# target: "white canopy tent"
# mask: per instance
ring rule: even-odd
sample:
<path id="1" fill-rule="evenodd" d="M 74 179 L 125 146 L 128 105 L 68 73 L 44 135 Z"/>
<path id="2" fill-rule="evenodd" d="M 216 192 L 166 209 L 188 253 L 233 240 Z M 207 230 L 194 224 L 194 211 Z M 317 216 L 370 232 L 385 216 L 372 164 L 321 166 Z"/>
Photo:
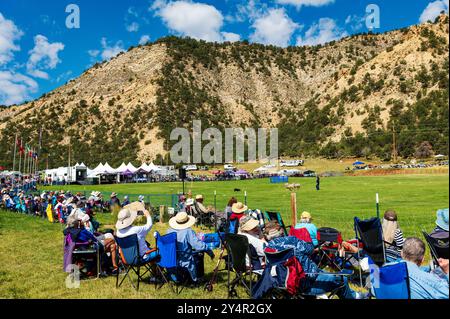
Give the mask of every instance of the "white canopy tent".
<path id="1" fill-rule="evenodd" d="M 149 166 L 148 164 L 148 169 L 151 171 L 160 171 L 163 170 L 159 167 L 153 164 L 155 163 L 151 162 Z"/>
<path id="2" fill-rule="evenodd" d="M 121 173 L 125 173 L 123 172 L 127 171 L 127 165 L 123 162 L 119 167 L 115 169 L 115 172 L 119 174 Z"/>
<path id="3" fill-rule="evenodd" d="M 114 174 L 116 173 L 114 169 L 106 162 L 103 166 L 103 174 Z"/>
<path id="4" fill-rule="evenodd" d="M 104 171 L 104 167 L 102 163 L 100 163 L 97 167 L 92 170 L 92 171 L 97 173 L 102 172 Z"/>
<path id="5" fill-rule="evenodd" d="M 138 170 L 137 169 L 131 162 L 129 162 L 126 167 L 126 169 L 132 173 L 134 173 Z"/>

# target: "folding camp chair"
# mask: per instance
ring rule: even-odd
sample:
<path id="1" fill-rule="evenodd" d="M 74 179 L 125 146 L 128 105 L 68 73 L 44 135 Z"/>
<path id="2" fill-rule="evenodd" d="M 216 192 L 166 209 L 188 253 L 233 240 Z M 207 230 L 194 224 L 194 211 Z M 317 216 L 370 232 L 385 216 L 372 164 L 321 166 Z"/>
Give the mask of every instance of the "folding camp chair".
<path id="1" fill-rule="evenodd" d="M 116 283 L 116 288 L 120 287 L 127 276 L 133 286 L 138 292 L 139 288 L 140 282 L 143 281 L 143 277 L 148 273 L 155 275 L 150 265 L 157 265 L 156 263 L 159 257 L 153 259 L 149 261 L 144 261 L 141 257 L 139 253 L 139 247 L 138 238 L 136 234 L 135 234 L 122 238 L 115 237 L 116 241 L 119 248 L 119 254 L 121 258 L 122 264 L 126 271 L 124 276 L 119 284 L 119 271 L 117 272 Z M 137 276 L 137 286 L 132 282 L 130 274 L 131 269 Z M 141 273 L 141 267 L 145 268 L 145 272 Z"/>
<path id="2" fill-rule="evenodd" d="M 312 239 L 307 229 L 305 228 L 300 228 L 298 229 L 291 227 L 289 231 L 289 236 L 291 236 L 295 237 L 300 240 L 310 243 L 312 243 Z"/>
<path id="3" fill-rule="evenodd" d="M 288 232 L 286 227 L 283 221 L 281 214 L 278 212 L 266 211 L 265 213 L 265 217 L 266 217 L 268 221 L 277 221 L 279 225 L 283 228 L 286 237 L 288 234 Z"/>
<path id="4" fill-rule="evenodd" d="M 448 237 L 444 238 L 437 238 L 433 237 L 425 232 L 426 231 L 422 231 L 424 237 L 429 247 L 431 256 L 435 265 L 438 265 L 438 259 L 441 258 L 445 259 L 449 259 L 449 239 Z"/>
<path id="5" fill-rule="evenodd" d="M 236 286 L 240 284 L 242 285 L 250 297 L 252 297 L 252 288 L 253 280 L 252 275 L 254 271 L 253 263 L 250 261 L 250 266 L 247 266 L 246 261 L 246 256 L 252 261 L 252 255 L 248 238 L 244 235 L 227 233 L 229 234 L 225 234 L 225 245 L 228 252 L 228 256 L 231 256 L 231 261 L 227 262 L 228 294 L 229 298 L 237 296 Z M 231 271 L 235 271 L 235 277 L 231 282 Z M 249 276 L 248 282 L 245 280 Z M 257 271 L 256 273 L 261 273 L 261 271 Z"/>
<path id="6" fill-rule="evenodd" d="M 370 257 L 369 259 L 370 275 L 371 291 L 371 295 L 377 299 L 411 299 L 410 291 L 408 271 L 406 262 L 401 262 L 389 264 L 379 267 L 373 263 Z"/>
<path id="7" fill-rule="evenodd" d="M 178 282 L 176 279 L 178 279 L 177 272 L 178 268 L 177 253 L 177 235 L 175 232 L 167 234 L 162 236 L 156 231 L 154 235 L 156 243 L 156 247 L 158 250 L 160 257 L 159 261 L 156 263 L 159 267 L 160 273 L 165 283 L 169 284 L 171 288 L 175 293 L 179 294 L 178 287 Z M 175 281 L 175 290 L 169 281 L 170 276 L 174 271 L 176 276 Z M 159 288 L 161 288 L 164 284 L 163 282 Z"/>
<path id="8" fill-rule="evenodd" d="M 339 256 L 339 249 L 341 246 L 343 241 L 341 233 L 337 230 L 333 228 L 327 227 L 322 227 L 317 230 L 318 250 L 317 257 L 318 255 L 318 263 L 319 268 L 323 268 L 327 266 L 330 266 L 336 270 L 341 271 L 348 266 L 352 258 L 358 260 L 357 256 L 353 253 L 345 251 L 343 256 Z M 358 245 L 358 240 L 351 240 L 347 242 L 354 245 Z"/>
<path id="9" fill-rule="evenodd" d="M 72 252 L 72 264 L 79 264 L 81 263 L 85 265 L 88 264 L 95 264 L 96 274 L 96 278 L 99 278 L 101 273 L 100 250 L 98 243 L 80 242 L 76 242 L 74 249 Z M 89 277 L 90 272 L 89 266 L 85 267 L 79 267 L 80 274 L 85 278 Z"/>
<path id="10" fill-rule="evenodd" d="M 358 248 L 359 246 L 359 242 L 363 243 L 364 250 L 367 254 L 373 261 L 376 265 L 381 266 L 386 262 L 385 245 L 381 223 L 379 219 L 375 217 L 367 220 L 361 220 L 355 216 L 354 221 L 354 225 L 356 237 L 358 241 Z"/>
<path id="11" fill-rule="evenodd" d="M 288 299 L 297 297 L 297 291 L 300 285 L 300 280 L 305 276 L 302 268 L 295 256 L 293 248 L 286 249 L 281 251 L 276 251 L 266 248 L 265 251 L 266 265 L 261 278 L 253 288 L 252 295 L 256 298 Z M 289 281 L 287 277 L 291 274 L 287 268 L 288 264 L 297 261 L 297 265 L 298 273 L 295 274 L 296 279 Z M 272 287 L 268 288 L 269 281 L 272 285 Z"/>

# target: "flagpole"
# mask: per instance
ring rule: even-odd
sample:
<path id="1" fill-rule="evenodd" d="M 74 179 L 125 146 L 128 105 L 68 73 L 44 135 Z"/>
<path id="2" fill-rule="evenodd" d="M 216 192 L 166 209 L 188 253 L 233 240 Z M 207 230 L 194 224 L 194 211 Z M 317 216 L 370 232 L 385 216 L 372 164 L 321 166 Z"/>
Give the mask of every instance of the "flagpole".
<path id="1" fill-rule="evenodd" d="M 20 141 L 19 154 L 19 167 L 18 169 L 21 174 L 22 157 L 22 140 Z"/>
<path id="2" fill-rule="evenodd" d="M 15 180 L 15 174 L 14 176 L 15 168 L 16 155 L 17 145 L 17 131 L 15 135 L 14 147 L 13 164 L 13 174 L 11 175 L 12 177 L 12 185 L 14 188 Z"/>

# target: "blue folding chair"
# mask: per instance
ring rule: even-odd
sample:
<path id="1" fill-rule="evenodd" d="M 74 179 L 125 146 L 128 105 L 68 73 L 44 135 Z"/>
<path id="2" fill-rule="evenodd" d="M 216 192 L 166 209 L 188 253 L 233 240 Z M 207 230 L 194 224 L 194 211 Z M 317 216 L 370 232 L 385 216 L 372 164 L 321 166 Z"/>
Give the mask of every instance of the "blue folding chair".
<path id="1" fill-rule="evenodd" d="M 119 284 L 119 271 L 117 272 L 116 283 L 116 288 L 120 287 L 124 280 L 128 277 L 133 287 L 138 291 L 140 282 L 143 281 L 143 277 L 148 273 L 155 274 L 150 267 L 151 264 L 156 264 L 158 257 L 155 258 L 149 261 L 144 261 L 141 257 L 139 253 L 139 247 L 138 238 L 136 234 L 135 234 L 122 238 L 115 237 L 116 241 L 119 248 L 119 254 L 121 258 L 122 264 L 127 272 L 125 274 Z M 137 286 L 134 284 L 129 274 L 131 269 L 137 276 Z M 145 272 L 141 273 L 141 267 L 145 268 Z"/>
<path id="2" fill-rule="evenodd" d="M 373 296 L 377 299 L 411 299 L 410 291 L 408 271 L 406 262 L 401 262 L 389 264 L 379 267 L 369 258 L 371 290 L 371 296 Z"/>
<path id="3" fill-rule="evenodd" d="M 157 264 L 161 268 L 161 273 L 165 282 L 170 285 L 169 281 L 170 275 L 173 271 L 177 272 L 178 267 L 177 258 L 177 233 L 170 233 L 166 235 L 160 236 L 159 232 L 155 232 L 154 235 L 156 243 L 156 246 L 160 254 L 160 258 Z M 171 285 L 171 289 L 178 294 L 178 286 L 176 283 L 176 289 L 175 291 Z M 164 285 L 162 285 L 158 288 L 160 288 Z"/>

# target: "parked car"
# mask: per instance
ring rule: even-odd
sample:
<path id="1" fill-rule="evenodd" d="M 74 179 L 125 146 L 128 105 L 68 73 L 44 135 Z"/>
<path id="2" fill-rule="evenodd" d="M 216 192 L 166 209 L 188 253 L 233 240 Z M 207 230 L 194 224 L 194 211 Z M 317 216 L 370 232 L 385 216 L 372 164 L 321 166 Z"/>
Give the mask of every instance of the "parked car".
<path id="1" fill-rule="evenodd" d="M 304 171 L 303 174 L 304 177 L 314 177 L 316 176 L 316 172 L 311 170 L 306 170 L 308 171 Z"/>
<path id="2" fill-rule="evenodd" d="M 197 165 L 184 165 L 183 168 L 187 171 L 198 170 Z"/>
<path id="3" fill-rule="evenodd" d="M 291 167 L 302 166 L 304 164 L 304 160 L 281 160 L 280 162 L 280 166 L 283 167 Z"/>
<path id="4" fill-rule="evenodd" d="M 224 166 L 224 170 L 233 170 L 236 168 L 231 164 L 225 164 Z"/>

